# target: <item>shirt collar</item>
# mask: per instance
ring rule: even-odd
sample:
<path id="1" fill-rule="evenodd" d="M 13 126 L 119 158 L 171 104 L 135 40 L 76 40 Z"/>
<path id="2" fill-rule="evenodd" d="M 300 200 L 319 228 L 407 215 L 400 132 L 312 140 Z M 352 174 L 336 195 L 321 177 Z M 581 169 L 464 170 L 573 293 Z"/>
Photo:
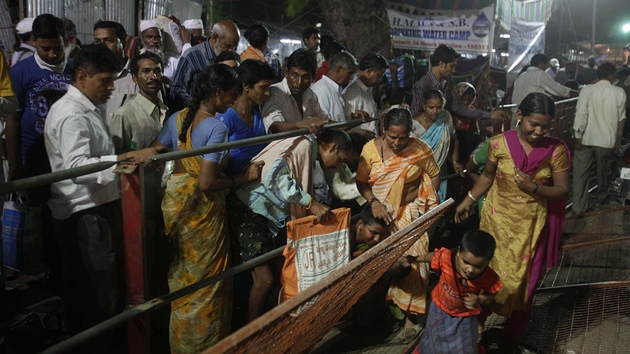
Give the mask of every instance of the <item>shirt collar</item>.
<path id="1" fill-rule="evenodd" d="M 370 87 L 366 86 L 358 77 L 357 75 L 354 80 L 356 81 L 358 86 L 365 92 L 368 92 L 370 89 Z"/>
<path id="2" fill-rule="evenodd" d="M 204 41 L 204 47 L 206 51 L 209 58 L 211 59 L 215 58 L 215 54 L 213 52 L 211 47 L 209 43 L 210 38 L 207 39 L 209 40 Z"/>
<path id="3" fill-rule="evenodd" d="M 76 101 L 84 106 L 89 110 L 96 111 L 98 107 L 94 105 L 90 99 L 86 96 L 77 88 L 73 85 L 69 85 L 68 88 L 66 95 L 67 95 L 75 99 L 75 101 Z"/>
<path id="4" fill-rule="evenodd" d="M 129 73 L 129 68 L 131 60 L 128 57 L 125 65 L 122 69 L 118 74 L 116 78 L 116 80 L 120 79 L 121 77 L 125 76 L 125 74 Z"/>
<path id="5" fill-rule="evenodd" d="M 162 92 L 158 92 L 158 105 L 157 105 L 141 94 L 136 95 L 136 99 L 138 106 L 144 110 L 148 115 L 152 114 L 156 108 L 159 108 L 161 113 L 162 112 L 166 113 L 166 107 L 162 100 L 161 93 Z"/>
<path id="6" fill-rule="evenodd" d="M 326 75 L 324 75 L 321 80 L 323 80 L 325 84 L 329 86 L 335 90 L 335 92 L 340 92 L 340 86 Z"/>

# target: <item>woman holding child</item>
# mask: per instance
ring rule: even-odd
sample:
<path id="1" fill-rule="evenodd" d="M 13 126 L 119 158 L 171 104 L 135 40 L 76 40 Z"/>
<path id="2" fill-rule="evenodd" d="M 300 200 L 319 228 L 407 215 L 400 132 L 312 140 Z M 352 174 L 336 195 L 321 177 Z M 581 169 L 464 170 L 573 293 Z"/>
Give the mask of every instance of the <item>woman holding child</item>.
<path id="1" fill-rule="evenodd" d="M 567 147 L 561 140 L 545 136 L 549 131 L 555 111 L 554 100 L 542 93 L 532 93 L 522 101 L 516 114 L 518 128 L 490 139 L 486 166 L 478 181 L 456 210 L 455 221 L 460 222 L 467 218 L 477 199 L 487 192 L 487 198 L 482 211 L 480 229 L 494 235 L 497 241 L 497 251 L 489 265 L 496 271 L 504 285 L 496 298 L 495 312 L 509 318 L 505 326 L 505 338 L 507 347 L 515 347 L 517 341 L 523 332 L 530 316 L 533 296 L 543 264 L 550 268 L 557 260 L 557 253 L 564 213 L 562 203 L 567 198 L 569 189 L 570 158 Z"/>
<path id="2" fill-rule="evenodd" d="M 371 206 L 374 216 L 384 220 L 389 226 L 390 233 L 399 230 L 437 205 L 438 199 L 435 191 L 439 183 L 440 170 L 433 157 L 432 149 L 421 141 L 409 136 L 413 126 L 410 110 L 402 108 L 393 108 L 384 117 L 382 136 L 371 141 L 363 147 L 356 176 L 356 182 L 358 190 Z M 411 272 L 401 279 L 394 280 L 387 297 L 409 315 L 424 314 L 426 309 L 426 296 L 428 285 L 428 269 L 427 264 L 411 264 Z M 428 237 L 425 233 L 404 255 L 416 257 L 428 252 Z M 414 337 L 420 329 L 408 317 L 405 326 L 405 337 Z"/>

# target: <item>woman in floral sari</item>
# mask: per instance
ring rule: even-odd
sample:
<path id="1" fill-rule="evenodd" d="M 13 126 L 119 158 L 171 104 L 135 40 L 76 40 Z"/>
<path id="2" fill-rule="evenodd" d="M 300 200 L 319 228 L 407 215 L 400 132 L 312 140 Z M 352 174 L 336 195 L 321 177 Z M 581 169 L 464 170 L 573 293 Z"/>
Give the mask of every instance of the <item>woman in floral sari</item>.
<path id="1" fill-rule="evenodd" d="M 260 166 L 251 165 L 244 174 L 226 178 L 221 173 L 227 163 L 228 153 L 224 151 L 176 160 L 174 170 L 168 181 L 162 205 L 166 233 L 171 241 L 173 257 L 169 271 L 168 278 L 170 292 L 175 291 L 226 270 L 230 264 L 226 223 L 225 192 L 237 184 L 245 184 L 260 177 Z M 237 98 L 237 76 L 234 70 L 223 64 L 218 64 L 203 70 L 194 89 L 192 106 L 172 115 L 151 146 L 163 146 L 172 150 L 185 150 L 220 143 L 227 142 L 227 127 L 213 117 L 218 112 L 224 112 Z M 222 280 L 171 303 L 170 337 L 171 353 L 190 353 L 202 351 L 230 333 L 232 285 L 230 280 Z"/>
<path id="2" fill-rule="evenodd" d="M 544 93 L 531 93 L 523 99 L 516 114 L 517 128 L 490 139 L 486 167 L 472 189 L 456 210 L 455 221 L 460 222 L 467 218 L 476 200 L 487 191 L 487 197 L 481 215 L 480 229 L 496 237 L 497 245 L 495 256 L 490 263 L 505 285 L 497 295 L 495 312 L 508 318 L 504 328 L 504 339 L 509 350 L 515 347 L 527 324 L 531 313 L 533 296 L 543 266 L 552 267 L 556 264 L 564 214 L 564 203 L 568 195 L 570 182 L 570 158 L 568 149 L 562 140 L 543 136 L 549 132 L 555 109 L 553 100 Z"/>
<path id="3" fill-rule="evenodd" d="M 393 108 L 385 115 L 383 125 L 384 132 L 382 136 L 371 141 L 363 148 L 356 176 L 356 181 L 358 189 L 371 206 L 375 217 L 383 219 L 388 223 L 390 232 L 394 232 L 404 227 L 438 204 L 435 190 L 439 183 L 439 168 L 434 160 L 432 150 L 423 142 L 409 136 L 413 124 L 410 111 L 403 108 Z M 407 313 L 404 336 L 408 338 L 415 336 L 419 329 L 408 316 L 425 313 L 428 282 L 428 265 L 415 263 L 410 266 L 410 272 L 401 279 L 394 280 L 387 295 L 400 309 Z M 428 237 L 426 232 L 403 256 L 418 256 L 428 252 Z"/>
<path id="4" fill-rule="evenodd" d="M 431 148 L 433 152 L 435 160 L 440 168 L 440 176 L 446 176 L 448 172 L 446 161 L 448 159 L 452 162 L 455 172 L 463 175 L 463 166 L 459 161 L 459 143 L 450 113 L 444 109 L 445 101 L 442 93 L 438 90 L 433 89 L 426 92 L 423 97 L 423 103 L 424 111 L 415 117 L 412 135 L 428 144 Z M 446 199 L 447 181 L 445 180 L 440 183 L 438 193 L 439 201 L 442 202 Z"/>

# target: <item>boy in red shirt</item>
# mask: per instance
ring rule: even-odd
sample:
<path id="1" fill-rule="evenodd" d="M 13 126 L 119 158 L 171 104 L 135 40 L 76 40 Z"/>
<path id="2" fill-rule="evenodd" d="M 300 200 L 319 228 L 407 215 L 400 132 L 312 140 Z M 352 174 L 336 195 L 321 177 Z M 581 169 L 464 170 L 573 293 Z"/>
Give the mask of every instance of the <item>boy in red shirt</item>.
<path id="1" fill-rule="evenodd" d="M 480 305 L 488 305 L 493 302 L 496 294 L 503 285 L 498 276 L 488 265 L 493 256 L 496 246 L 494 238 L 488 233 L 478 230 L 471 230 L 465 234 L 456 252 L 443 248 L 416 258 L 417 262 L 431 262 L 430 268 L 440 273 L 440 278 L 431 295 L 432 299 L 429 310 L 425 331 L 415 353 L 428 354 L 449 353 L 470 354 L 477 354 L 478 323 L 477 318 L 480 312 Z"/>

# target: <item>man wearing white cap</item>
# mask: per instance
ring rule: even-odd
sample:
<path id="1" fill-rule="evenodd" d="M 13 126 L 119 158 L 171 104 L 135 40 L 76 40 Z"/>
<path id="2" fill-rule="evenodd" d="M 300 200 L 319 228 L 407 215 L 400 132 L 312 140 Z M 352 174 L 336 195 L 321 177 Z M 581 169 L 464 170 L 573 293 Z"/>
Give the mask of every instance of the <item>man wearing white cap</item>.
<path id="1" fill-rule="evenodd" d="M 156 54 L 161 57 L 164 62 L 164 66 L 162 74 L 165 83 L 170 84 L 173 78 L 179 62 L 179 53 L 165 52 L 163 49 L 163 32 L 159 27 L 159 23 L 155 20 L 144 20 L 140 22 L 140 37 L 143 49 L 142 52 L 148 51 Z"/>
<path id="2" fill-rule="evenodd" d="M 549 65 L 551 65 L 545 70 L 548 75 L 554 80 L 557 73 L 560 66 L 558 59 L 554 58 L 553 58 L 549 61 Z"/>
<path id="3" fill-rule="evenodd" d="M 184 21 L 182 25 L 189 32 L 191 36 L 190 41 L 190 45 L 193 46 L 203 42 L 205 39 L 204 34 L 203 23 L 201 19 L 189 19 Z M 183 54 L 187 48 L 186 48 L 182 50 Z"/>
<path id="4" fill-rule="evenodd" d="M 34 40 L 31 35 L 34 18 L 27 17 L 18 22 L 15 29 L 17 34 L 20 39 L 20 44 L 15 50 L 11 58 L 11 65 L 16 65 L 14 64 L 29 57 L 33 56 L 36 50 Z"/>

